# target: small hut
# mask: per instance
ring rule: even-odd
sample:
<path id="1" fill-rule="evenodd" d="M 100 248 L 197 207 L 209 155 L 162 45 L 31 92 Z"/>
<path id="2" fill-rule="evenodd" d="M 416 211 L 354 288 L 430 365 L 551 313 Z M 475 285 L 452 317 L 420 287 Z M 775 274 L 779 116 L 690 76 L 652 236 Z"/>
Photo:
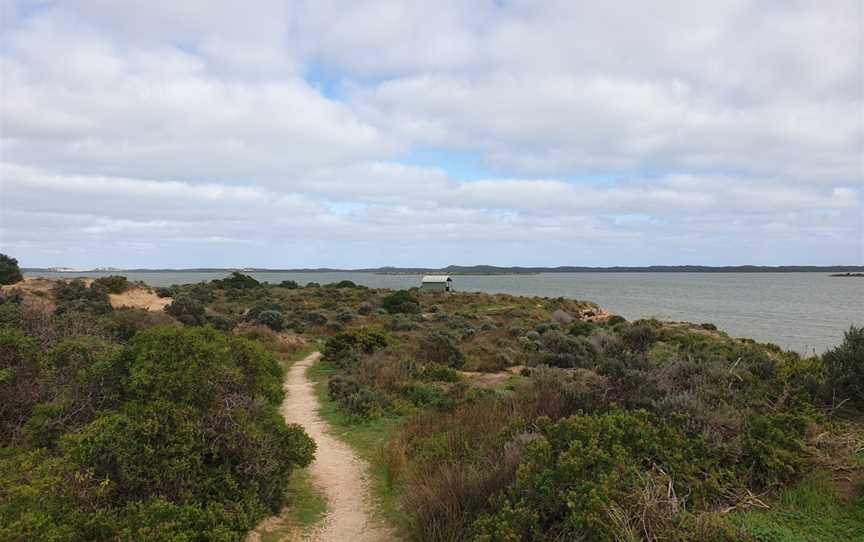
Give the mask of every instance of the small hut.
<path id="1" fill-rule="evenodd" d="M 427 275 L 422 278 L 421 290 L 426 291 L 432 291 L 449 292 L 453 291 L 452 278 L 446 275 Z"/>

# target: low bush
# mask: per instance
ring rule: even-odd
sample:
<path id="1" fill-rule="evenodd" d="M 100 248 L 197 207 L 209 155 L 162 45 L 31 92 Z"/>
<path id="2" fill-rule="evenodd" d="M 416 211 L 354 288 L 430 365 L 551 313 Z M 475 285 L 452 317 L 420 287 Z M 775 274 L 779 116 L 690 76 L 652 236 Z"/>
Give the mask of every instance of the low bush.
<path id="1" fill-rule="evenodd" d="M 423 360 L 441 364 L 454 368 L 459 368 L 463 366 L 465 362 L 465 357 L 454 338 L 450 335 L 441 331 L 434 331 L 421 337 L 418 342 L 417 358 Z"/>
<path id="2" fill-rule="evenodd" d="M 93 284 L 89 286 L 81 279 L 77 279 L 67 282 L 63 281 L 55 283 L 52 292 L 57 302 L 55 314 L 74 313 L 87 313 L 97 315 L 106 314 L 112 310 L 109 300 L 108 292 L 103 288 Z"/>
<path id="3" fill-rule="evenodd" d="M 310 464 L 315 444 L 299 426 L 287 426 L 276 409 L 282 398 L 282 369 L 260 345 L 209 328 L 156 327 L 136 333 L 125 347 L 85 336 L 61 340 L 40 354 L 29 346 L 34 343 L 19 332 L 7 336 L 8 330 L 0 330 L 0 355 L 4 376 L 0 383 L 4 399 L 0 404 L 0 415 L 14 398 L 35 398 L 35 408 L 19 402 L 13 418 L 26 421 L 16 437 L 4 430 L 4 437 L 17 438 L 17 447 L 4 446 L 0 458 L 0 540 L 240 540 L 263 516 L 275 513 L 284 505 L 286 484 L 294 468 Z M 22 389 L 19 378 L 25 376 L 28 386 Z"/>
<path id="4" fill-rule="evenodd" d="M 385 334 L 368 328 L 339 333 L 327 339 L 322 350 L 323 359 L 344 367 L 356 364 L 361 355 L 368 355 L 387 346 L 388 340 Z"/>
<path id="5" fill-rule="evenodd" d="M 247 321 L 256 321 L 260 313 L 267 311 L 276 311 L 282 313 L 286 312 L 286 307 L 281 303 L 270 301 L 257 302 L 246 312 L 245 317 Z"/>
<path id="6" fill-rule="evenodd" d="M 389 314 L 419 314 L 421 309 L 419 300 L 414 292 L 407 290 L 399 290 L 384 297 L 382 301 L 382 306 Z"/>
<path id="7" fill-rule="evenodd" d="M 217 279 L 210 282 L 218 288 L 229 289 L 256 289 L 262 287 L 261 283 L 252 277 L 236 271 L 234 271 L 227 277 L 223 279 Z"/>
<path id="8" fill-rule="evenodd" d="M 173 299 L 171 304 L 165 307 L 165 312 L 175 318 L 182 323 L 194 326 L 206 324 L 206 315 L 204 305 L 191 297 L 179 295 Z"/>
<path id="9" fill-rule="evenodd" d="M 864 327 L 858 328 L 852 326 L 845 334 L 843 342 L 835 348 L 826 352 L 822 357 L 832 394 L 841 400 L 848 399 L 855 403 L 860 407 L 864 409 Z"/>
<path id="10" fill-rule="evenodd" d="M 292 280 L 284 280 L 279 283 L 279 286 L 288 289 L 292 290 L 300 288 L 299 284 L 296 281 Z"/>
<path id="11" fill-rule="evenodd" d="M 274 331 L 282 331 L 285 326 L 285 317 L 281 312 L 274 310 L 265 310 L 257 314 L 256 321 L 259 324 L 264 325 Z"/>
<path id="12" fill-rule="evenodd" d="M 132 286 L 125 276 L 115 275 L 109 275 L 111 276 L 101 277 L 94 280 L 93 285 L 105 290 L 111 294 L 120 294 L 126 291 Z"/>

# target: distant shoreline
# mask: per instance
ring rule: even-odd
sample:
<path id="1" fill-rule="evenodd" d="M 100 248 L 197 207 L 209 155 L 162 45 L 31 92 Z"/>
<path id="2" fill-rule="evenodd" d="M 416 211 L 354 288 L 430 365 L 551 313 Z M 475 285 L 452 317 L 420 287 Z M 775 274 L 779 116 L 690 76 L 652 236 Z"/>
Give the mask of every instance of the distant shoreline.
<path id="1" fill-rule="evenodd" d="M 588 267 L 578 266 L 538 267 L 504 267 L 480 265 L 481 266 L 450 266 L 443 268 L 408 268 L 388 267 L 353 269 L 319 268 L 281 269 L 253 268 L 215 268 L 153 269 L 138 268 L 130 269 L 111 268 L 77 269 L 61 267 L 43 268 L 22 268 L 25 273 L 130 273 L 227 273 L 235 271 L 250 273 L 370 273 L 386 275 L 412 275 L 435 274 L 490 276 L 517 275 L 534 275 L 548 273 L 788 273 L 799 272 L 830 273 L 834 276 L 844 277 L 851 276 L 864 276 L 864 266 L 695 266 L 691 265 L 679 266 Z"/>

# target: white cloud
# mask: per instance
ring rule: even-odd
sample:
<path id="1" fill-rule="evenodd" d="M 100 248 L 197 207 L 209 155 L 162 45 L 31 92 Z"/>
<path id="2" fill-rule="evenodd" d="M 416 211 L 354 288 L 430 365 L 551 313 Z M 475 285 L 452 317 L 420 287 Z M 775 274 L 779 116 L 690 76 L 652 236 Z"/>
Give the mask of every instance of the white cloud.
<path id="1" fill-rule="evenodd" d="M 861 144 L 864 140 L 860 8 L 855 1 L 773 4 L 753 1 L 620 3 L 497 1 L 394 2 L 232 1 L 148 2 L 143 10 L 107 0 L 75 0 L 67 2 L 4 2 L 0 50 L 0 239 L 4 248 L 32 265 L 427 265 L 480 262 L 537 264 L 614 263 L 864 263 Z M 468 157 L 477 171 L 459 169 L 457 156 Z M 424 151 L 437 158 L 416 165 Z"/>

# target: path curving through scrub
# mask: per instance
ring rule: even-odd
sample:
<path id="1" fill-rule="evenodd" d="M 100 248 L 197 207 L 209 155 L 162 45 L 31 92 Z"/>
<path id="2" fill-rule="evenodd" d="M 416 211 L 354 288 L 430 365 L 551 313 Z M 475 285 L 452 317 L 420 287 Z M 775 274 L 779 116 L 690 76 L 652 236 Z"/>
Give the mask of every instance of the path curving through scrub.
<path id="1" fill-rule="evenodd" d="M 328 424 L 318 415 L 319 404 L 315 393 L 314 384 L 306 375 L 306 370 L 321 358 L 320 352 L 315 352 L 293 365 L 288 372 L 283 388 L 286 396 L 279 410 L 286 422 L 300 424 L 317 445 L 315 459 L 309 468 L 314 483 L 326 495 L 328 511 L 321 524 L 314 528 L 305 539 L 317 542 L 335 542 L 339 541 L 368 542 L 388 541 L 393 539 L 392 533 L 373 519 L 370 507 L 368 465 L 346 444 L 328 433 Z"/>

